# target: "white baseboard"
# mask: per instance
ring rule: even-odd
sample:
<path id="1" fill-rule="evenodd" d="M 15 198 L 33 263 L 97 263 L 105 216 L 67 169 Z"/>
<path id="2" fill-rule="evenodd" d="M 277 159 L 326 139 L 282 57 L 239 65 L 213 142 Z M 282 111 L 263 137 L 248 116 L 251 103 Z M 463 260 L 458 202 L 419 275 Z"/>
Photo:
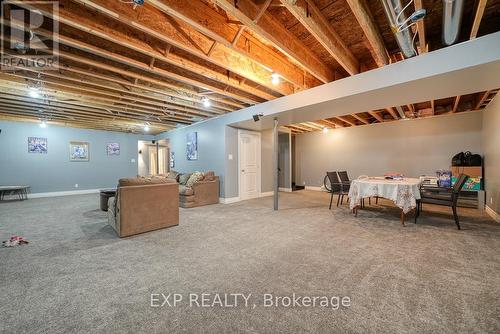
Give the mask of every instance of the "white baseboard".
<path id="1" fill-rule="evenodd" d="M 485 208 L 486 213 L 492 217 L 495 221 L 500 223 L 500 214 L 499 214 L 493 210 L 493 209 L 486 205 Z"/>
<path id="2" fill-rule="evenodd" d="M 325 191 L 326 193 L 326 189 L 324 187 L 310 186 L 305 186 L 305 190 L 320 191 Z"/>
<path id="3" fill-rule="evenodd" d="M 241 201 L 240 197 L 234 197 L 230 198 L 219 198 L 219 203 L 223 204 L 227 204 L 234 203 Z M 258 197 L 265 197 L 272 196 L 274 195 L 274 191 L 270 191 L 268 192 L 264 192 L 260 193 Z M 281 188 L 278 190 L 286 192 L 290 192 L 293 190 L 290 188 Z"/>
<path id="4" fill-rule="evenodd" d="M 284 192 L 292 192 L 292 189 L 290 188 L 284 188 L 280 187 L 279 190 L 279 191 Z"/>
<path id="5" fill-rule="evenodd" d="M 40 198 L 57 197 L 63 196 L 78 195 L 97 193 L 99 193 L 101 189 L 87 189 L 85 190 L 63 191 L 55 192 L 33 193 L 28 193 L 28 199 Z M 14 200 L 20 198 L 16 195 L 6 195 L 3 199 L 10 200 Z M 103 189 L 105 188 L 100 188 Z"/>
<path id="6" fill-rule="evenodd" d="M 77 195 L 90 194 L 95 193 L 99 193 L 101 189 L 105 189 L 103 188 L 99 189 L 92 189 L 80 190 L 68 191 L 52 192 L 38 193 L 28 194 L 28 198 L 36 198 L 55 197 L 64 196 Z"/>
<path id="7" fill-rule="evenodd" d="M 219 202 L 222 204 L 228 204 L 235 203 L 240 201 L 240 198 L 238 197 L 233 197 L 231 198 L 219 198 Z"/>

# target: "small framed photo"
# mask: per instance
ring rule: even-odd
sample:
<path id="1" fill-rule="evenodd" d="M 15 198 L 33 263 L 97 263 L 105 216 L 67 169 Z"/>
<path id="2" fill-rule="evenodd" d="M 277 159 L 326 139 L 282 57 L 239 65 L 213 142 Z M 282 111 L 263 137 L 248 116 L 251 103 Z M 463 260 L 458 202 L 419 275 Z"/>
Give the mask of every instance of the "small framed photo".
<path id="1" fill-rule="evenodd" d="M 106 151 L 108 156 L 120 155 L 120 144 L 118 143 L 107 143 L 106 147 Z"/>
<path id="2" fill-rule="evenodd" d="M 47 152 L 47 138 L 32 137 L 28 137 L 28 153 L 37 153 L 46 154 Z"/>
<path id="3" fill-rule="evenodd" d="M 88 162 L 89 160 L 89 143 L 87 142 L 71 141 L 69 146 L 70 148 L 70 161 L 76 162 L 79 161 Z"/>

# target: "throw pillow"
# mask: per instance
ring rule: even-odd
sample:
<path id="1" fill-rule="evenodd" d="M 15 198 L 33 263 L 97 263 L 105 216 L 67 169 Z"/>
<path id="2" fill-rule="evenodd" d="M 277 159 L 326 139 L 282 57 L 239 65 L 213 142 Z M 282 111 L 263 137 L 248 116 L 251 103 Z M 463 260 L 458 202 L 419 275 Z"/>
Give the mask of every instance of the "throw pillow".
<path id="1" fill-rule="evenodd" d="M 168 177 L 170 179 L 174 179 L 174 180 L 178 178 L 176 177 L 180 174 L 177 171 L 173 170 L 171 170 L 168 174 L 167 178 Z"/>
<path id="2" fill-rule="evenodd" d="M 191 175 L 192 174 L 187 173 L 186 174 L 182 174 L 179 178 L 179 184 L 183 185 L 187 185 L 186 184 L 189 179 Z"/>
<path id="3" fill-rule="evenodd" d="M 215 180 L 215 173 L 213 171 L 209 171 L 204 173 L 204 180 L 208 181 L 212 181 Z"/>
<path id="4" fill-rule="evenodd" d="M 186 182 L 186 186 L 191 187 L 197 182 L 202 181 L 204 177 L 203 173 L 197 171 L 192 174 L 191 175 L 188 181 Z"/>

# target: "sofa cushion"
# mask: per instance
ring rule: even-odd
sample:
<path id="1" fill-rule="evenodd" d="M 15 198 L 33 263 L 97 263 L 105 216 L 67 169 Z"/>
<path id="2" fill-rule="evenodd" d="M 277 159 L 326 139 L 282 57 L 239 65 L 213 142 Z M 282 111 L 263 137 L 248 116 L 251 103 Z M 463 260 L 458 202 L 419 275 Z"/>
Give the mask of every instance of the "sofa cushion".
<path id="1" fill-rule="evenodd" d="M 177 178 L 179 174 L 177 171 L 173 170 L 172 170 L 168 173 L 167 178 L 175 180 L 177 180 Z"/>
<path id="2" fill-rule="evenodd" d="M 193 195 L 194 193 L 193 189 L 190 187 L 183 185 L 179 185 L 179 194 L 187 196 Z"/>
<path id="3" fill-rule="evenodd" d="M 171 183 L 176 181 L 170 179 L 159 177 L 144 178 L 140 177 L 142 178 L 123 178 L 119 180 L 119 187 L 128 186 L 136 186 L 141 185 L 156 184 Z"/>
<path id="4" fill-rule="evenodd" d="M 186 184 L 189 179 L 191 175 L 190 173 L 188 173 L 180 175 L 178 181 L 180 185 L 186 185 Z"/>
<path id="5" fill-rule="evenodd" d="M 214 181 L 215 179 L 215 175 L 214 171 L 208 171 L 203 174 L 204 176 L 204 180 L 207 181 Z"/>
<path id="6" fill-rule="evenodd" d="M 203 173 L 197 171 L 192 174 L 191 175 L 189 179 L 186 183 L 186 186 L 191 187 L 197 182 L 198 182 L 204 179 L 204 177 Z"/>

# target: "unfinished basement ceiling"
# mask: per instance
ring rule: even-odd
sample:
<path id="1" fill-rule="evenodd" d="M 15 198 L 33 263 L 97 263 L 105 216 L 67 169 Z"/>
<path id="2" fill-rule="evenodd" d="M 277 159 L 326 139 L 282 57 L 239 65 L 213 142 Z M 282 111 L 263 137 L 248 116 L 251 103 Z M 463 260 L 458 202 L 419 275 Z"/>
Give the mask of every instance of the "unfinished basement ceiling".
<path id="1" fill-rule="evenodd" d="M 379 0 L 361 2 L 361 8 L 353 7 L 358 1 L 334 0 L 300 0 L 293 2 L 286 0 L 146 0 L 144 7 L 113 0 L 59 0 L 59 17 L 53 16 L 50 6 L 30 1 L 21 2 L 23 7 L 39 10 L 46 18 L 42 26 L 30 31 L 51 46 L 54 35 L 49 32 L 55 18 L 59 23 L 59 65 L 57 70 L 46 71 L 21 68 L 0 74 L 0 119 L 46 121 L 58 124 L 88 128 L 132 132 L 142 132 L 146 123 L 154 134 L 237 110 L 385 65 L 380 50 L 388 53 L 388 63 L 403 60 Z M 478 1 L 466 0 L 459 42 L 498 31 L 500 27 L 500 0 Z M 415 36 L 419 52 L 431 51 L 442 48 L 442 0 L 418 0 L 408 9 L 409 13 L 421 6 L 427 10 L 427 15 L 417 28 L 425 34 Z M 396 118 L 389 110 L 395 110 L 395 105 L 384 110 L 361 110 L 355 114 L 318 122 L 351 126 L 384 121 Z M 426 101 L 408 106 L 400 106 L 409 117 L 427 116 L 431 113 L 451 112 L 457 96 L 442 100 Z M 5 22 L 12 27 L 4 30 L 4 43 L 12 40 L 11 31 L 30 30 L 10 18 L 5 10 Z M 465 106 L 467 101 L 478 101 L 487 92 L 479 92 L 474 95 L 458 97 L 460 106 Z M 367 37 L 366 19 L 374 25 L 371 33 L 380 34 L 380 40 Z M 37 51 L 8 52 L 22 58 Z M 30 96 L 28 91 L 34 87 L 40 92 L 37 97 Z M 325 36 L 315 30 L 317 26 L 330 33 Z M 273 82 L 272 73 L 279 74 L 279 83 Z M 298 133 L 311 127 L 303 126 L 293 131 Z M 363 18 L 363 11 L 370 14 Z"/>

